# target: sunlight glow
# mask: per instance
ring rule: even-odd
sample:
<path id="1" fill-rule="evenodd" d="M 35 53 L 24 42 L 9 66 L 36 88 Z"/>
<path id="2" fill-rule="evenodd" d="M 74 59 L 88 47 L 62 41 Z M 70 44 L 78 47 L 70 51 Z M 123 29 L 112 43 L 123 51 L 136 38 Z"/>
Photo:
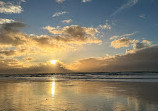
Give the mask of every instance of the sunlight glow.
<path id="1" fill-rule="evenodd" d="M 52 83 L 52 88 L 51 93 L 54 98 L 55 90 L 55 80 L 53 80 Z"/>
<path id="2" fill-rule="evenodd" d="M 55 63 L 59 60 L 51 60 L 50 63 L 53 64 L 57 64 Z"/>

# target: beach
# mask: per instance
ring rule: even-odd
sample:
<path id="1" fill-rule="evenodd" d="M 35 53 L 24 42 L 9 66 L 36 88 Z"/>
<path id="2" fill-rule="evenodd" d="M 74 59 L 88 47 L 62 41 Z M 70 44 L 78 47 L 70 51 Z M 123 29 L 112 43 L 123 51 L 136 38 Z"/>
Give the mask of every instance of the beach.
<path id="1" fill-rule="evenodd" d="M 143 82 L 109 81 L 103 81 L 73 80 L 58 80 L 54 78 L 49 79 L 48 81 L 44 80 L 32 79 L 6 79 L 0 78 L 0 111 L 158 111 L 158 82 Z"/>

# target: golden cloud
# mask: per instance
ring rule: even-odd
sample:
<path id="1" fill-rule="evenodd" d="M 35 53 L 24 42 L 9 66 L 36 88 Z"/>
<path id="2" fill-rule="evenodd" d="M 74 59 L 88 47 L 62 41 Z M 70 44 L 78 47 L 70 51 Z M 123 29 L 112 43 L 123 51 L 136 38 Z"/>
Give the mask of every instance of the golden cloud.
<path id="1" fill-rule="evenodd" d="M 114 40 L 111 42 L 111 46 L 115 48 L 128 47 L 132 44 L 138 41 L 136 40 L 132 40 L 128 38 L 119 38 L 121 39 Z"/>
<path id="2" fill-rule="evenodd" d="M 76 47 L 76 49 L 79 45 L 88 44 L 98 44 L 102 42 L 102 41 L 98 39 L 95 35 L 98 32 L 97 29 L 90 27 L 83 27 L 74 25 L 72 26 L 68 26 L 61 28 L 46 27 L 47 30 L 53 31 L 52 35 L 39 35 L 39 36 L 32 34 L 29 35 L 20 31 L 20 29 L 24 28 L 26 24 L 18 22 L 15 22 L 11 23 L 5 23 L 1 25 L 0 32 L 0 66 L 4 66 L 0 68 L 1 72 L 22 72 L 25 70 L 27 72 L 32 72 L 33 70 L 38 72 L 37 69 L 40 69 L 39 73 L 41 71 L 42 67 L 45 67 L 45 70 L 43 69 L 46 73 L 48 69 L 46 67 L 52 68 L 53 67 L 49 65 L 51 64 L 44 64 L 40 65 L 40 64 L 35 66 L 36 63 L 37 65 L 40 61 L 36 62 L 38 63 L 32 62 L 34 64 L 29 64 L 31 63 L 27 62 L 33 60 L 30 58 L 34 58 L 35 61 L 44 55 L 45 57 L 46 58 L 54 53 L 56 54 L 60 53 L 60 50 L 64 50 L 62 52 L 65 50 L 67 51 Z M 58 69 L 68 70 L 65 68 L 60 68 L 64 66 L 64 65 L 60 63 L 55 71 L 56 72 L 61 72 L 56 70 Z M 15 57 L 17 57 L 22 58 L 17 60 L 16 60 Z M 40 59 L 44 62 L 48 59 L 44 60 Z M 13 62 L 8 62 L 9 60 Z M 22 70 L 23 67 L 24 70 Z"/>
<path id="3" fill-rule="evenodd" d="M 99 31 L 95 28 L 91 27 L 86 28 L 88 27 L 82 27 L 78 25 L 70 25 L 72 26 L 67 26 L 62 28 L 58 27 L 53 27 L 49 26 L 42 28 L 47 30 L 50 32 L 48 33 L 54 34 L 51 37 L 60 42 L 63 42 L 75 44 L 83 44 L 92 43 L 99 44 L 103 42 L 96 37 L 95 38 L 95 34 Z"/>

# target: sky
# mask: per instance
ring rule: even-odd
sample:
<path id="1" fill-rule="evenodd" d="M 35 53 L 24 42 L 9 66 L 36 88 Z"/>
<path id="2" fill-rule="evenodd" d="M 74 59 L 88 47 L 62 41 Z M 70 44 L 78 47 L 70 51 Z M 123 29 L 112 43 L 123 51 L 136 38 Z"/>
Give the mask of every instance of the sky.
<path id="1" fill-rule="evenodd" d="M 83 0 L 0 0 L 0 74 L 11 73 L 60 73 L 65 72 L 93 72 L 138 71 L 157 71 L 158 61 L 158 16 L 157 12 L 158 8 L 158 0 Z"/>

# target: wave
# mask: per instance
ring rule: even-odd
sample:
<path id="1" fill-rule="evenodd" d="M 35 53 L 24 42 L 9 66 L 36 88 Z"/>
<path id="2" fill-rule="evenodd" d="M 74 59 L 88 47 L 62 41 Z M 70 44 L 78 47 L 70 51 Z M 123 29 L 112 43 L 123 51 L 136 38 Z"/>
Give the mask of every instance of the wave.
<path id="1" fill-rule="evenodd" d="M 54 78 L 57 80 L 83 80 L 100 81 L 139 81 L 137 82 L 144 81 L 150 81 L 158 82 L 158 72 L 91 72 L 93 73 L 88 72 L 84 72 L 82 73 L 51 73 L 33 74 L 0 74 L 0 79 L 6 79 L 23 80 L 34 80 L 51 81 L 53 77 Z"/>

